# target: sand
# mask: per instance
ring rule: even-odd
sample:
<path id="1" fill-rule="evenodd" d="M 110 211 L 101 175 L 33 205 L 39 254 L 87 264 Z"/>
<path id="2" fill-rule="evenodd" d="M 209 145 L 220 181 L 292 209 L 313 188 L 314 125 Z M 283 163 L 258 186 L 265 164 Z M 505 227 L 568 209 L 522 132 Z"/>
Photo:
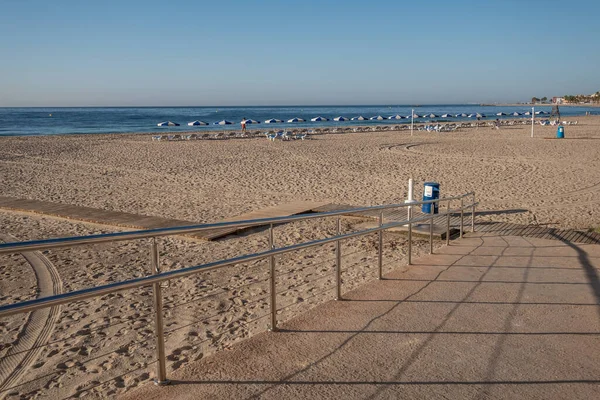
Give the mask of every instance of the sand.
<path id="1" fill-rule="evenodd" d="M 443 197 L 475 190 L 483 220 L 546 224 L 556 227 L 583 229 L 599 226 L 600 161 L 597 156 L 600 136 L 600 117 L 579 117 L 579 125 L 566 127 L 567 140 L 551 140 L 557 128 L 537 126 L 533 140 L 528 126 L 464 129 L 451 133 L 372 132 L 316 136 L 306 141 L 270 142 L 262 138 L 173 142 L 152 142 L 148 134 L 0 138 L 0 186 L 2 195 L 209 223 L 263 207 L 299 200 L 326 201 L 339 204 L 366 205 L 402 202 L 405 196 L 407 179 L 412 176 L 419 185 L 431 179 L 440 183 Z M 151 290 L 144 288 L 62 306 L 51 329 L 35 330 L 29 315 L 0 319 L 0 378 L 6 379 L 15 370 L 14 359 L 26 359 L 26 373 L 10 386 L 0 382 L 6 398 L 47 396 L 51 398 L 113 396 L 147 382 L 154 376 L 155 364 Z M 265 260 L 174 281 L 164 287 L 169 372 L 266 328 L 268 323 L 268 267 Z M 37 258 L 58 272 L 63 292 L 150 274 L 148 241 L 140 240 L 34 253 Z M 335 256 L 333 245 L 278 257 L 279 319 L 288 319 L 321 302 L 333 298 Z M 161 268 L 167 271 L 268 248 L 267 232 L 259 230 L 208 243 L 177 237 L 159 239 Z M 0 210 L 0 234 L 11 235 L 20 240 L 120 231 L 119 228 Z M 0 304 L 35 298 L 44 283 L 31 264 L 20 255 L 0 256 Z M 376 277 L 377 238 L 370 235 L 344 243 L 344 287 L 345 291 Z M 334 219 L 283 225 L 276 228 L 277 246 L 326 237 L 336 232 Z M 385 271 L 404 266 L 407 240 L 401 236 L 386 233 L 384 251 Z M 33 343 L 38 336 L 45 343 L 14 354 L 24 337 Z M 343 229 L 348 233 L 361 221 L 344 218 Z M 417 242 L 415 254 L 426 252 L 427 243 Z M 39 324 L 50 319 L 41 315 Z"/>

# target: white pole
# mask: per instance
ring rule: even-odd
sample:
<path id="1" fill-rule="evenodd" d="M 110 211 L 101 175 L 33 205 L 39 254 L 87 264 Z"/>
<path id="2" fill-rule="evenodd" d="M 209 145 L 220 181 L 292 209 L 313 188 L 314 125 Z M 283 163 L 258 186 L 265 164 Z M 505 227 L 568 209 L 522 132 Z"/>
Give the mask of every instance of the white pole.
<path id="1" fill-rule="evenodd" d="M 413 136 L 414 122 L 414 109 L 412 109 L 411 112 L 411 136 Z M 412 182 L 412 179 L 411 180 Z M 412 198 L 411 199 L 412 201 Z"/>
<path id="2" fill-rule="evenodd" d="M 534 135 L 534 123 L 535 111 L 535 107 L 532 107 L 532 113 L 531 130 L 531 136 L 533 139 Z"/>
<path id="3" fill-rule="evenodd" d="M 404 202 L 410 204 L 414 202 L 413 197 L 413 178 L 411 177 L 408 182 L 408 191 L 407 200 Z M 409 205 L 407 208 L 407 219 L 411 220 L 412 216 L 412 206 Z"/>

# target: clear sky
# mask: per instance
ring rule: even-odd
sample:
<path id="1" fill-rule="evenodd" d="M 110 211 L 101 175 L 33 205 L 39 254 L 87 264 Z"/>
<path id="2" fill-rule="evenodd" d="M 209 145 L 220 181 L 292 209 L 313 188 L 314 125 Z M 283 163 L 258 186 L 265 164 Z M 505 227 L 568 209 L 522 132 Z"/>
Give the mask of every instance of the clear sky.
<path id="1" fill-rule="evenodd" d="M 600 0 L 520 0 L 354 1 L 264 0 L 248 1 L 58 0 L 0 0 L 0 106 L 197 105 L 364 104 L 414 104 L 522 101 L 536 97 L 597 92 L 600 88 Z"/>

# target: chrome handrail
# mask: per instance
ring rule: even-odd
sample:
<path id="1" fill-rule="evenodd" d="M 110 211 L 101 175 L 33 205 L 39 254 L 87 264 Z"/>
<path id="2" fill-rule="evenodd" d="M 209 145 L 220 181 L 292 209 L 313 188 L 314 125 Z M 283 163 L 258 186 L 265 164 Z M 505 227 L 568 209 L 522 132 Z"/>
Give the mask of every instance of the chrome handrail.
<path id="1" fill-rule="evenodd" d="M 157 341 L 157 385 L 169 384 L 166 374 L 166 362 L 164 350 L 164 334 L 162 318 L 162 304 L 161 283 L 173 279 L 185 277 L 201 272 L 213 270 L 232 265 L 268 258 L 270 259 L 270 303 L 271 325 L 269 330 L 276 331 L 275 280 L 275 256 L 290 252 L 336 242 L 336 301 L 341 299 L 341 282 L 339 275 L 341 268 L 341 241 L 374 233 L 380 233 L 391 228 L 408 225 L 409 248 L 408 259 L 410 265 L 412 237 L 412 224 L 429 220 L 433 225 L 434 207 L 431 208 L 431 214 L 415 218 L 410 215 L 408 219 L 384 224 L 381 212 L 379 216 L 379 223 L 377 227 L 340 235 L 340 216 L 362 212 L 445 202 L 449 205 L 444 212 L 437 215 L 447 215 L 449 219 L 451 213 L 460 211 L 460 235 L 462 239 L 464 210 L 470 208 L 472 212 L 471 224 L 474 231 L 475 194 L 471 192 L 460 196 L 426 201 L 369 207 L 288 217 L 280 217 L 183 227 L 165 228 L 131 232 L 63 238 L 35 241 L 0 244 L 0 254 L 39 250 L 111 241 L 147 238 L 152 238 L 151 249 L 153 271 L 152 275 L 119 282 L 7 305 L 0 306 L 0 318 L 50 307 L 101 296 L 119 291 L 153 285 L 155 310 L 155 333 Z M 269 250 L 161 273 L 158 266 L 158 253 L 155 237 L 185 233 L 218 227 L 237 226 L 257 226 L 269 224 Z M 300 220 L 338 216 L 338 234 L 332 237 L 276 248 L 273 239 L 273 224 Z M 382 278 L 382 238 L 380 234 L 378 279 Z M 461 200 L 461 208 L 451 210 L 450 200 Z M 473 196 L 473 204 L 464 205 L 463 199 L 468 196 Z M 432 243 L 433 231 L 430 225 L 430 253 L 434 252 Z M 448 222 L 446 235 L 448 240 L 450 232 L 450 226 Z"/>

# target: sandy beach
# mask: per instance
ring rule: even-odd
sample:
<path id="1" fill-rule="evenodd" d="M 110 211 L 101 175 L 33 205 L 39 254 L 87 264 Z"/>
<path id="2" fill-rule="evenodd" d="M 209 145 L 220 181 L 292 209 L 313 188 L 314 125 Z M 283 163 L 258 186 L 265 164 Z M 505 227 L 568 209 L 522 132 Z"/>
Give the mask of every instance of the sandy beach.
<path id="1" fill-rule="evenodd" d="M 579 124 L 566 126 L 566 140 L 555 140 L 556 127 L 536 125 L 534 139 L 529 125 L 471 128 L 445 133 L 394 131 L 318 135 L 305 140 L 269 142 L 265 138 L 166 142 L 151 140 L 150 134 L 17 137 L 0 137 L 0 186 L 2 196 L 32 199 L 198 222 L 214 222 L 264 207 L 300 200 L 317 201 L 362 206 L 404 202 L 408 177 L 415 179 L 419 198 L 423 181 L 439 181 L 443 197 L 474 191 L 479 202 L 480 219 L 585 230 L 600 227 L 600 161 L 597 148 L 600 143 L 600 116 L 571 118 Z M 155 365 L 151 290 L 140 289 L 75 303 L 41 314 L 0 319 L 0 398 L 113 396 L 148 382 L 154 375 Z M 228 346 L 268 327 L 268 262 L 260 261 L 170 282 L 164 289 L 169 371 Z M 149 274 L 149 241 L 140 240 L 42 252 L 26 259 L 19 255 L 0 256 L 0 304 L 8 304 L 37 297 L 44 287 L 65 292 Z M 278 298 L 281 320 L 288 319 L 320 302 L 333 299 L 334 246 L 318 248 L 278 257 Z M 159 241 L 162 270 L 171 270 L 268 248 L 267 232 L 257 230 L 209 243 L 181 237 L 164 238 Z M 118 231 L 123 229 L 0 209 L 0 241 L 36 239 Z M 374 235 L 344 242 L 344 290 L 350 290 L 376 277 L 377 240 Z M 276 228 L 276 243 L 280 246 L 334 235 L 334 219 L 286 224 Z M 406 267 L 406 239 L 401 235 L 385 234 L 385 271 Z M 35 272 L 36 261 L 54 272 L 46 277 Z M 343 231 L 350 232 L 360 220 L 343 219 Z M 427 242 L 417 241 L 415 255 L 428 251 Z"/>

